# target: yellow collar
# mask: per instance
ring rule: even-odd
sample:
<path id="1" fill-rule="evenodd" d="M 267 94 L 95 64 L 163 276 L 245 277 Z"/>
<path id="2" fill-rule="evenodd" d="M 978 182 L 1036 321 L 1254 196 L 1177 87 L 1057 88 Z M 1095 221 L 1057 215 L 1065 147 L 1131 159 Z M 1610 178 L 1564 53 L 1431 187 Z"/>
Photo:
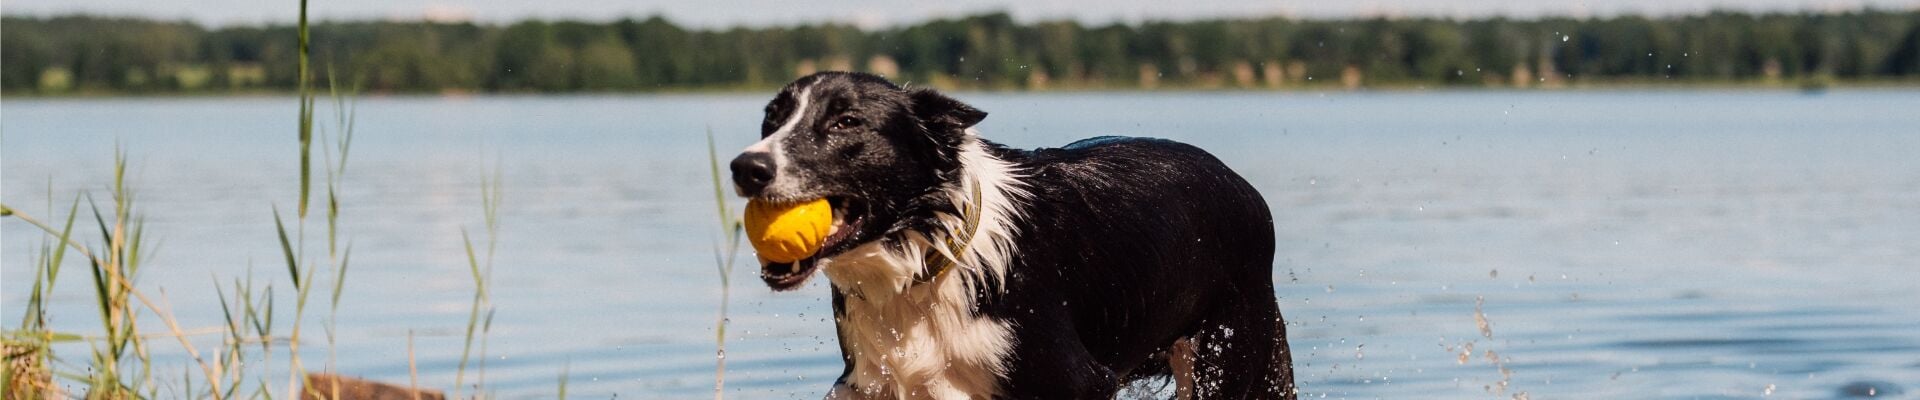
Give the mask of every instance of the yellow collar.
<path id="1" fill-rule="evenodd" d="M 956 265 L 958 257 L 963 257 L 978 229 L 982 196 L 979 180 L 975 179 L 970 182 L 972 184 L 971 201 L 961 210 L 964 223 L 964 232 L 958 232 L 959 238 L 951 235 L 946 238 L 946 247 L 952 256 L 948 257 L 937 251 L 930 251 L 926 256 L 924 265 L 938 267 L 928 268 L 933 271 L 930 275 L 924 270 L 913 278 L 916 285 L 932 281 L 945 274 Z"/>

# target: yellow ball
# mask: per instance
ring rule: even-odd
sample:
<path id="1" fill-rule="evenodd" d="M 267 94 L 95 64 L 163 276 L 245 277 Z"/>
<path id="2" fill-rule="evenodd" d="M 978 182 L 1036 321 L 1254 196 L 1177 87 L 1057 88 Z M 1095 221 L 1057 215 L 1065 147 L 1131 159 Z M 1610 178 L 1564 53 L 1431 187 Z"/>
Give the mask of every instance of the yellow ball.
<path id="1" fill-rule="evenodd" d="M 791 263 L 812 255 L 820 249 L 832 226 L 832 210 L 825 198 L 816 200 L 782 204 L 772 204 L 756 200 L 749 201 L 744 216 L 744 225 L 749 240 L 761 258 L 777 263 Z"/>

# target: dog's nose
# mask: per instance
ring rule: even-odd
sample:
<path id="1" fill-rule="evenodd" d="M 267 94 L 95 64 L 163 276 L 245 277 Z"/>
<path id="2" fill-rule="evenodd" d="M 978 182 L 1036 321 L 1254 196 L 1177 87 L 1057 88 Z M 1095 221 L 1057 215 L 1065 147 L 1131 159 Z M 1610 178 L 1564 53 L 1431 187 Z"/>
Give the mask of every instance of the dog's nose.
<path id="1" fill-rule="evenodd" d="M 739 189 L 741 195 L 750 197 L 758 195 L 775 177 L 775 168 L 773 159 L 769 153 L 761 152 L 748 152 L 740 155 L 730 163 L 733 179 Z"/>

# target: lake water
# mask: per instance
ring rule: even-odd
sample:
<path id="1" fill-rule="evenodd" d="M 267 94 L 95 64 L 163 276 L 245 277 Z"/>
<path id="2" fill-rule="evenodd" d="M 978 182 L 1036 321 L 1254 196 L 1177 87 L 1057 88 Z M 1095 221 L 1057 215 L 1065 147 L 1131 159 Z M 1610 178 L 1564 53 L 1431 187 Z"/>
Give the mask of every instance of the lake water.
<path id="1" fill-rule="evenodd" d="M 1826 398 L 1869 384 L 1882 397 L 1920 398 L 1920 91 L 1898 90 L 1824 93 L 1615 91 L 1555 92 L 957 94 L 992 114 L 980 128 L 986 137 L 1018 147 L 1056 146 L 1090 135 L 1173 137 L 1211 150 L 1264 191 L 1278 228 L 1277 293 L 1290 326 L 1300 388 L 1313 398 Z M 497 164 L 505 180 L 484 385 L 503 398 L 552 397 L 565 370 L 569 395 L 587 398 L 693 398 L 711 395 L 714 367 L 714 320 L 721 292 L 712 253 L 718 237 L 704 144 L 710 130 L 727 157 L 755 139 L 764 94 L 361 99 L 341 220 L 354 252 L 338 317 L 337 372 L 407 383 L 407 337 L 412 332 L 423 387 L 451 388 L 473 290 L 460 233 L 483 231 L 479 178 Z M 158 254 L 137 279 L 144 291 L 165 294 L 188 328 L 220 326 L 214 284 L 248 276 L 282 294 L 278 319 L 292 314 L 272 219 L 273 208 L 290 213 L 297 191 L 294 99 L 258 98 L 8 99 L 0 103 L 4 201 L 46 219 L 48 189 L 61 213 L 79 190 L 105 196 L 115 144 L 125 147 Z M 737 398 L 818 398 L 841 369 L 822 278 L 797 292 L 772 294 L 757 282 L 755 265 L 735 269 L 727 390 Z M 19 322 L 40 237 L 28 224 L 4 222 L 0 321 Z M 51 305 L 56 330 L 90 332 L 98 325 L 85 274 L 68 273 Z M 327 354 L 318 327 L 326 307 L 308 310 L 307 366 L 321 366 Z M 180 377 L 190 362 L 179 360 L 154 371 L 162 377 Z M 155 354 L 180 360 L 176 343 L 157 339 Z M 308 229 L 310 255 L 322 246 L 316 218 Z M 67 359 L 84 361 L 85 347 L 66 346 Z"/>

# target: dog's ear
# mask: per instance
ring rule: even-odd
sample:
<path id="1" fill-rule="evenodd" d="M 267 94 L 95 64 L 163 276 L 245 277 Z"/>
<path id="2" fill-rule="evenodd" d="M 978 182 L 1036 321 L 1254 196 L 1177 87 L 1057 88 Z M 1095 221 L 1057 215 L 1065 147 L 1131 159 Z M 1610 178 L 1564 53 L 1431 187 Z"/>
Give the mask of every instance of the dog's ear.
<path id="1" fill-rule="evenodd" d="M 911 92 L 913 114 L 932 131 L 959 131 L 976 125 L 986 117 L 987 113 L 964 103 L 941 94 L 931 89 L 916 89 Z"/>

